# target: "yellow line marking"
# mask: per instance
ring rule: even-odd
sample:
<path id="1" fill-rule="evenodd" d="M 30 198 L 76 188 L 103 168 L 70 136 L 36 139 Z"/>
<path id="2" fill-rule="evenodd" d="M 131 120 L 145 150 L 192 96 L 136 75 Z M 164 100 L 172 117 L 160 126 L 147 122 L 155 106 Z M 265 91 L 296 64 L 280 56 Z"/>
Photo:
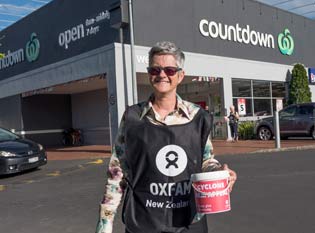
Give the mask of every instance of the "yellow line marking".
<path id="1" fill-rule="evenodd" d="M 60 171 L 54 171 L 56 172 L 46 174 L 46 176 L 52 176 L 57 177 L 55 176 L 60 176 Z"/>
<path id="2" fill-rule="evenodd" d="M 0 185 L 0 191 L 4 191 L 6 188 L 6 186 L 4 185 Z"/>
<path id="3" fill-rule="evenodd" d="M 86 163 L 89 164 L 103 164 L 103 160 L 102 159 L 98 159 L 98 160 Z"/>
<path id="4" fill-rule="evenodd" d="M 24 182 L 28 184 L 33 183 L 35 181 L 33 180 L 25 180 Z"/>

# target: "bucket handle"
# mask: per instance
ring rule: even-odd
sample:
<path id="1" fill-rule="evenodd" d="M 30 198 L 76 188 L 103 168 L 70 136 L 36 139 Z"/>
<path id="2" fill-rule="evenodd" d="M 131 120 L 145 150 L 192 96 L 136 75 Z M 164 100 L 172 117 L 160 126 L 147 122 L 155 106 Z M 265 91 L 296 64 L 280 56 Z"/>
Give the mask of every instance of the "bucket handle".
<path id="1" fill-rule="evenodd" d="M 203 192 L 198 189 L 194 184 L 195 183 L 192 183 L 192 187 L 195 188 L 193 189 L 200 193 L 206 195 L 211 192 L 213 191 L 206 192 Z M 225 192 L 230 188 L 231 184 L 228 180 L 228 184 L 226 188 L 222 190 L 216 192 L 224 193 Z"/>

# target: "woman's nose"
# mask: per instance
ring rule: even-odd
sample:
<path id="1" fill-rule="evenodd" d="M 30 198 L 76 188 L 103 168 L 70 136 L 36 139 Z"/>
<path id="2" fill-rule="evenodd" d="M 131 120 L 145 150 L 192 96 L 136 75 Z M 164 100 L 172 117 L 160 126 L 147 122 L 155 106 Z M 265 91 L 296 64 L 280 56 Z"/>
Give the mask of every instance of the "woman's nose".
<path id="1" fill-rule="evenodd" d="M 159 75 L 161 77 L 167 77 L 167 76 L 163 69 L 161 69 L 161 71 Z"/>

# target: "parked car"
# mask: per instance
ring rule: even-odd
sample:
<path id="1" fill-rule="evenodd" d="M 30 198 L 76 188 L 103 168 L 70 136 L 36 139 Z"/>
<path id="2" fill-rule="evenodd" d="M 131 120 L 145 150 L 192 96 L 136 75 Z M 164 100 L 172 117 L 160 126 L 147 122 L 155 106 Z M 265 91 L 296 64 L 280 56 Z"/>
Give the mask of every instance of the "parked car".
<path id="1" fill-rule="evenodd" d="M 39 144 L 27 139 L 24 139 L 13 133 L 5 129 L 0 128 L 0 175 L 17 173 L 26 170 L 32 169 L 47 164 L 47 158 L 46 153 L 42 145 Z"/>
<path id="2" fill-rule="evenodd" d="M 297 104 L 291 105 L 278 112 L 279 113 L 280 135 L 282 139 L 284 139 L 290 136 L 309 136 L 315 139 L 315 131 L 314 127 L 315 123 L 315 103 L 304 103 L 302 104 Z M 274 121 L 273 117 L 268 117 L 262 119 L 257 122 L 256 127 L 256 133 L 258 138 L 262 140 L 269 140 L 273 138 L 274 134 Z"/>

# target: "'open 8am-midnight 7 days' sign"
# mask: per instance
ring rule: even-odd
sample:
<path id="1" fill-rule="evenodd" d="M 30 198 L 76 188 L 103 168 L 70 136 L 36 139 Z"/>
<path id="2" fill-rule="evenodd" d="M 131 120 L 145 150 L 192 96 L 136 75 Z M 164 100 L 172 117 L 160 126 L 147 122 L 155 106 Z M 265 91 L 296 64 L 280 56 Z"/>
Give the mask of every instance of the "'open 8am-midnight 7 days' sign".
<path id="1" fill-rule="evenodd" d="M 315 68 L 309 68 L 309 84 L 314 85 L 315 85 Z"/>

